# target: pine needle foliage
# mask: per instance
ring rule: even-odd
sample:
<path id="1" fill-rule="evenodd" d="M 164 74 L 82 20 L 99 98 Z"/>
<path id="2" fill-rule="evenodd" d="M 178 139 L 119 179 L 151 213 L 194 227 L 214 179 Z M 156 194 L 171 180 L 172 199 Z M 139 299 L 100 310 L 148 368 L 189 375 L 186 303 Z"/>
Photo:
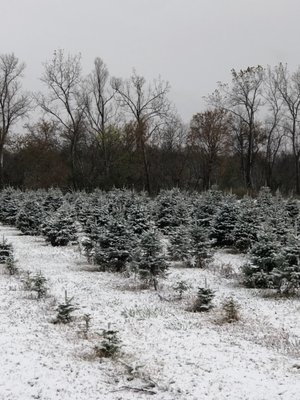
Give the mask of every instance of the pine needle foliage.
<path id="1" fill-rule="evenodd" d="M 197 296 L 192 307 L 192 311 L 195 312 L 206 312 L 213 308 L 212 301 L 215 295 L 213 291 L 209 288 L 207 288 L 199 287 L 198 289 Z"/>
<path id="2" fill-rule="evenodd" d="M 225 299 L 222 305 L 222 310 L 224 314 L 223 322 L 232 323 L 238 321 L 240 318 L 239 313 L 239 309 L 240 307 L 236 300 L 232 297 L 228 297 L 230 298 Z"/>
<path id="3" fill-rule="evenodd" d="M 178 292 L 178 298 L 180 301 L 183 297 L 183 295 L 190 287 L 190 285 L 186 282 L 182 280 L 181 281 L 177 281 L 173 287 L 174 290 L 177 294 Z"/>
<path id="4" fill-rule="evenodd" d="M 4 238 L 4 235 L 0 244 L 0 263 L 6 263 L 7 259 L 12 256 L 13 252 L 13 247 L 11 243 L 8 243 L 7 239 Z"/>
<path id="5" fill-rule="evenodd" d="M 65 299 L 64 303 L 59 304 L 56 311 L 57 311 L 57 315 L 54 321 L 55 324 L 65 324 L 70 323 L 73 319 L 72 313 L 79 308 L 73 304 L 73 298 L 74 297 L 70 298 L 67 296 L 67 292 L 65 292 Z"/>
<path id="6" fill-rule="evenodd" d="M 18 266 L 17 268 L 16 262 L 12 253 L 7 259 L 6 262 L 5 267 L 9 275 L 14 275 L 18 273 L 19 271 Z"/>
<path id="7" fill-rule="evenodd" d="M 48 291 L 47 284 L 47 280 L 45 276 L 40 272 L 32 276 L 31 281 L 31 291 L 32 291 L 36 292 L 37 296 L 37 299 L 41 299 L 41 298 L 45 297 Z"/>
<path id="8" fill-rule="evenodd" d="M 116 356 L 120 351 L 121 343 L 121 341 L 118 336 L 118 331 L 116 330 L 111 329 L 109 324 L 107 331 L 104 329 L 101 334 L 102 340 L 99 345 L 95 346 L 94 349 L 96 356 L 102 358 L 112 358 Z"/>

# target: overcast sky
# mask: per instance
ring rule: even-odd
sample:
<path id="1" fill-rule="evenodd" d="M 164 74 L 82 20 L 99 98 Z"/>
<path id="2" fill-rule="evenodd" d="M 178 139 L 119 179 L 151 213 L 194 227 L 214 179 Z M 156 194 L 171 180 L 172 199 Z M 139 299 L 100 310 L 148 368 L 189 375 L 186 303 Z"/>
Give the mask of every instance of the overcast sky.
<path id="1" fill-rule="evenodd" d="M 202 97 L 214 91 L 217 81 L 229 82 L 231 68 L 239 69 L 254 65 L 273 65 L 281 61 L 288 64 L 291 71 L 300 64 L 300 0 L 0 0 L 1 24 L 0 22 L 1 53 L 12 52 L 27 64 L 25 85 L 27 89 L 37 90 L 40 86 L 39 78 L 43 71 L 42 63 L 52 57 L 54 49 L 63 49 L 71 54 L 81 52 L 84 72 L 88 73 L 93 68 L 93 61 L 96 56 L 101 57 L 107 65 L 111 75 L 126 78 L 131 74 L 133 66 L 142 75 L 151 80 L 159 75 L 170 82 L 172 89 L 170 95 L 183 119 L 188 122 L 194 113 L 203 110 L 204 105 Z"/>

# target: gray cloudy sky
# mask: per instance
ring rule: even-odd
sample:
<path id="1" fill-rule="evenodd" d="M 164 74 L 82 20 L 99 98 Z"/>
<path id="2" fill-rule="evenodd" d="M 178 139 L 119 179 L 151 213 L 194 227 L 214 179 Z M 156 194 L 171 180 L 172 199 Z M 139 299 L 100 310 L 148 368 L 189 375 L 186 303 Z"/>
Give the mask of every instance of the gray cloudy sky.
<path id="1" fill-rule="evenodd" d="M 54 49 L 62 48 L 71 53 L 82 52 L 84 72 L 90 72 L 95 56 L 101 57 L 107 65 L 111 75 L 127 78 L 134 67 L 142 75 L 151 80 L 159 75 L 170 82 L 172 89 L 170 96 L 184 120 L 188 122 L 194 113 L 204 108 L 202 97 L 216 89 L 216 81 L 230 81 L 230 69 L 234 67 L 238 69 L 253 65 L 274 65 L 280 61 L 287 62 L 291 70 L 300 64 L 300 0 L 0 0 L 1 25 L 0 23 L 1 53 L 13 52 L 27 64 L 25 87 L 33 91 L 40 87 L 39 78 L 42 72 L 42 62 L 52 57 Z"/>

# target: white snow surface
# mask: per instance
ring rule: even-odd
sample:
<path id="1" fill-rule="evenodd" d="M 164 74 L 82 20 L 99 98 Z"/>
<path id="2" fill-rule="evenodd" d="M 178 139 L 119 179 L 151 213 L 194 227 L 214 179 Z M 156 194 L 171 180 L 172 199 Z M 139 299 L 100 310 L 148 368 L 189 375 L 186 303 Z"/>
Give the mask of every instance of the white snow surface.
<path id="1" fill-rule="evenodd" d="M 4 266 L 0 266 L 0 400 L 26 400 L 33 399 L 50 400 L 153 399 L 166 400 L 187 399 L 200 400 L 205 399 L 300 400 L 300 299 L 278 299 L 264 296 L 258 291 L 243 288 L 236 283 L 239 267 L 244 261 L 242 256 L 220 251 L 216 253 L 213 266 L 205 270 L 172 267 L 166 280 L 161 284 L 159 294 L 151 289 L 140 290 L 136 281 L 120 274 L 97 272 L 89 265 L 76 247 L 56 248 L 46 244 L 42 238 L 24 236 L 16 229 L 0 225 L 0 236 L 4 235 L 13 245 L 18 267 L 26 271 L 41 271 L 48 279 L 49 293 L 47 298 L 38 301 L 28 292 L 24 291 L 20 277 L 6 275 Z M 101 339 L 98 334 L 110 324 L 113 329 L 118 330 L 122 345 L 120 356 L 114 360 L 96 358 L 93 349 Z M 215 307 L 208 313 L 194 313 L 187 311 L 199 286 L 206 284 L 216 292 Z M 52 323 L 57 305 L 64 300 L 65 290 L 78 306 L 73 323 L 63 325 Z M 240 321 L 230 324 L 222 322 L 221 303 L 227 296 L 233 296 L 240 305 Z M 186 280 L 192 288 L 179 301 L 172 287 L 179 280 Z M 82 315 L 88 313 L 93 317 L 88 339 L 82 336 Z"/>

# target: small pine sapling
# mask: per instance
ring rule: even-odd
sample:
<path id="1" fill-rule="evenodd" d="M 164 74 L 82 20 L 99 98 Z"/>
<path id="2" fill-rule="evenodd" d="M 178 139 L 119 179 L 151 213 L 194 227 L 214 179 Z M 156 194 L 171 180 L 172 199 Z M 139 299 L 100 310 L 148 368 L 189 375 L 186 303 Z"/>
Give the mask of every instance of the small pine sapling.
<path id="1" fill-rule="evenodd" d="M 84 339 L 88 339 L 88 335 L 90 330 L 91 322 L 92 317 L 91 316 L 90 314 L 85 314 L 82 316 L 83 322 L 81 332 L 82 332 Z"/>
<path id="2" fill-rule="evenodd" d="M 37 293 L 37 299 L 40 299 L 46 296 L 48 290 L 47 285 L 47 279 L 43 276 L 41 272 L 40 272 L 36 274 L 31 278 L 32 283 L 31 288 L 31 290 Z"/>
<path id="3" fill-rule="evenodd" d="M 225 299 L 222 305 L 222 310 L 224 314 L 223 321 L 228 323 L 232 323 L 237 321 L 240 319 L 239 310 L 240 306 L 239 305 L 233 297 L 228 297 L 230 298 Z"/>
<path id="4" fill-rule="evenodd" d="M 32 289 L 32 284 L 33 284 L 32 280 L 31 271 L 26 271 L 24 272 L 24 276 L 21 280 L 21 281 L 23 285 L 23 289 L 26 291 L 31 291 Z"/>
<path id="5" fill-rule="evenodd" d="M 9 275 L 13 275 L 17 274 L 19 270 L 16 264 L 16 259 L 15 261 L 14 257 L 12 253 L 7 259 L 6 262 L 5 267 Z"/>
<path id="6" fill-rule="evenodd" d="M 176 293 L 178 293 L 178 299 L 181 300 L 182 300 L 183 294 L 185 292 L 190 288 L 190 285 L 186 282 L 182 280 L 182 281 L 177 281 L 173 287 L 173 288 Z"/>
<path id="7" fill-rule="evenodd" d="M 215 295 L 213 291 L 207 287 L 203 288 L 204 287 L 199 287 L 198 289 L 197 298 L 196 298 L 192 307 L 192 311 L 195 312 L 206 312 L 210 310 L 213 306 L 212 301 Z"/>
<path id="8" fill-rule="evenodd" d="M 66 324 L 71 322 L 73 319 L 72 313 L 76 310 L 79 309 L 72 303 L 73 299 L 73 296 L 72 298 L 68 298 L 67 293 L 67 291 L 65 291 L 65 302 L 58 305 L 57 310 L 57 315 L 53 323 L 57 324 L 58 323 Z"/>
<path id="9" fill-rule="evenodd" d="M 97 357 L 106 358 L 112 358 L 116 356 L 119 352 L 120 351 L 121 341 L 118 336 L 118 331 L 116 330 L 112 330 L 110 327 L 110 323 L 107 330 L 104 329 L 101 335 L 102 339 L 102 340 L 99 345 L 95 346 L 94 350 Z"/>
<path id="10" fill-rule="evenodd" d="M 11 256 L 13 252 L 13 248 L 11 243 L 7 243 L 9 242 L 3 237 L 2 242 L 0 242 L 0 263 L 6 263 L 7 259 Z"/>

